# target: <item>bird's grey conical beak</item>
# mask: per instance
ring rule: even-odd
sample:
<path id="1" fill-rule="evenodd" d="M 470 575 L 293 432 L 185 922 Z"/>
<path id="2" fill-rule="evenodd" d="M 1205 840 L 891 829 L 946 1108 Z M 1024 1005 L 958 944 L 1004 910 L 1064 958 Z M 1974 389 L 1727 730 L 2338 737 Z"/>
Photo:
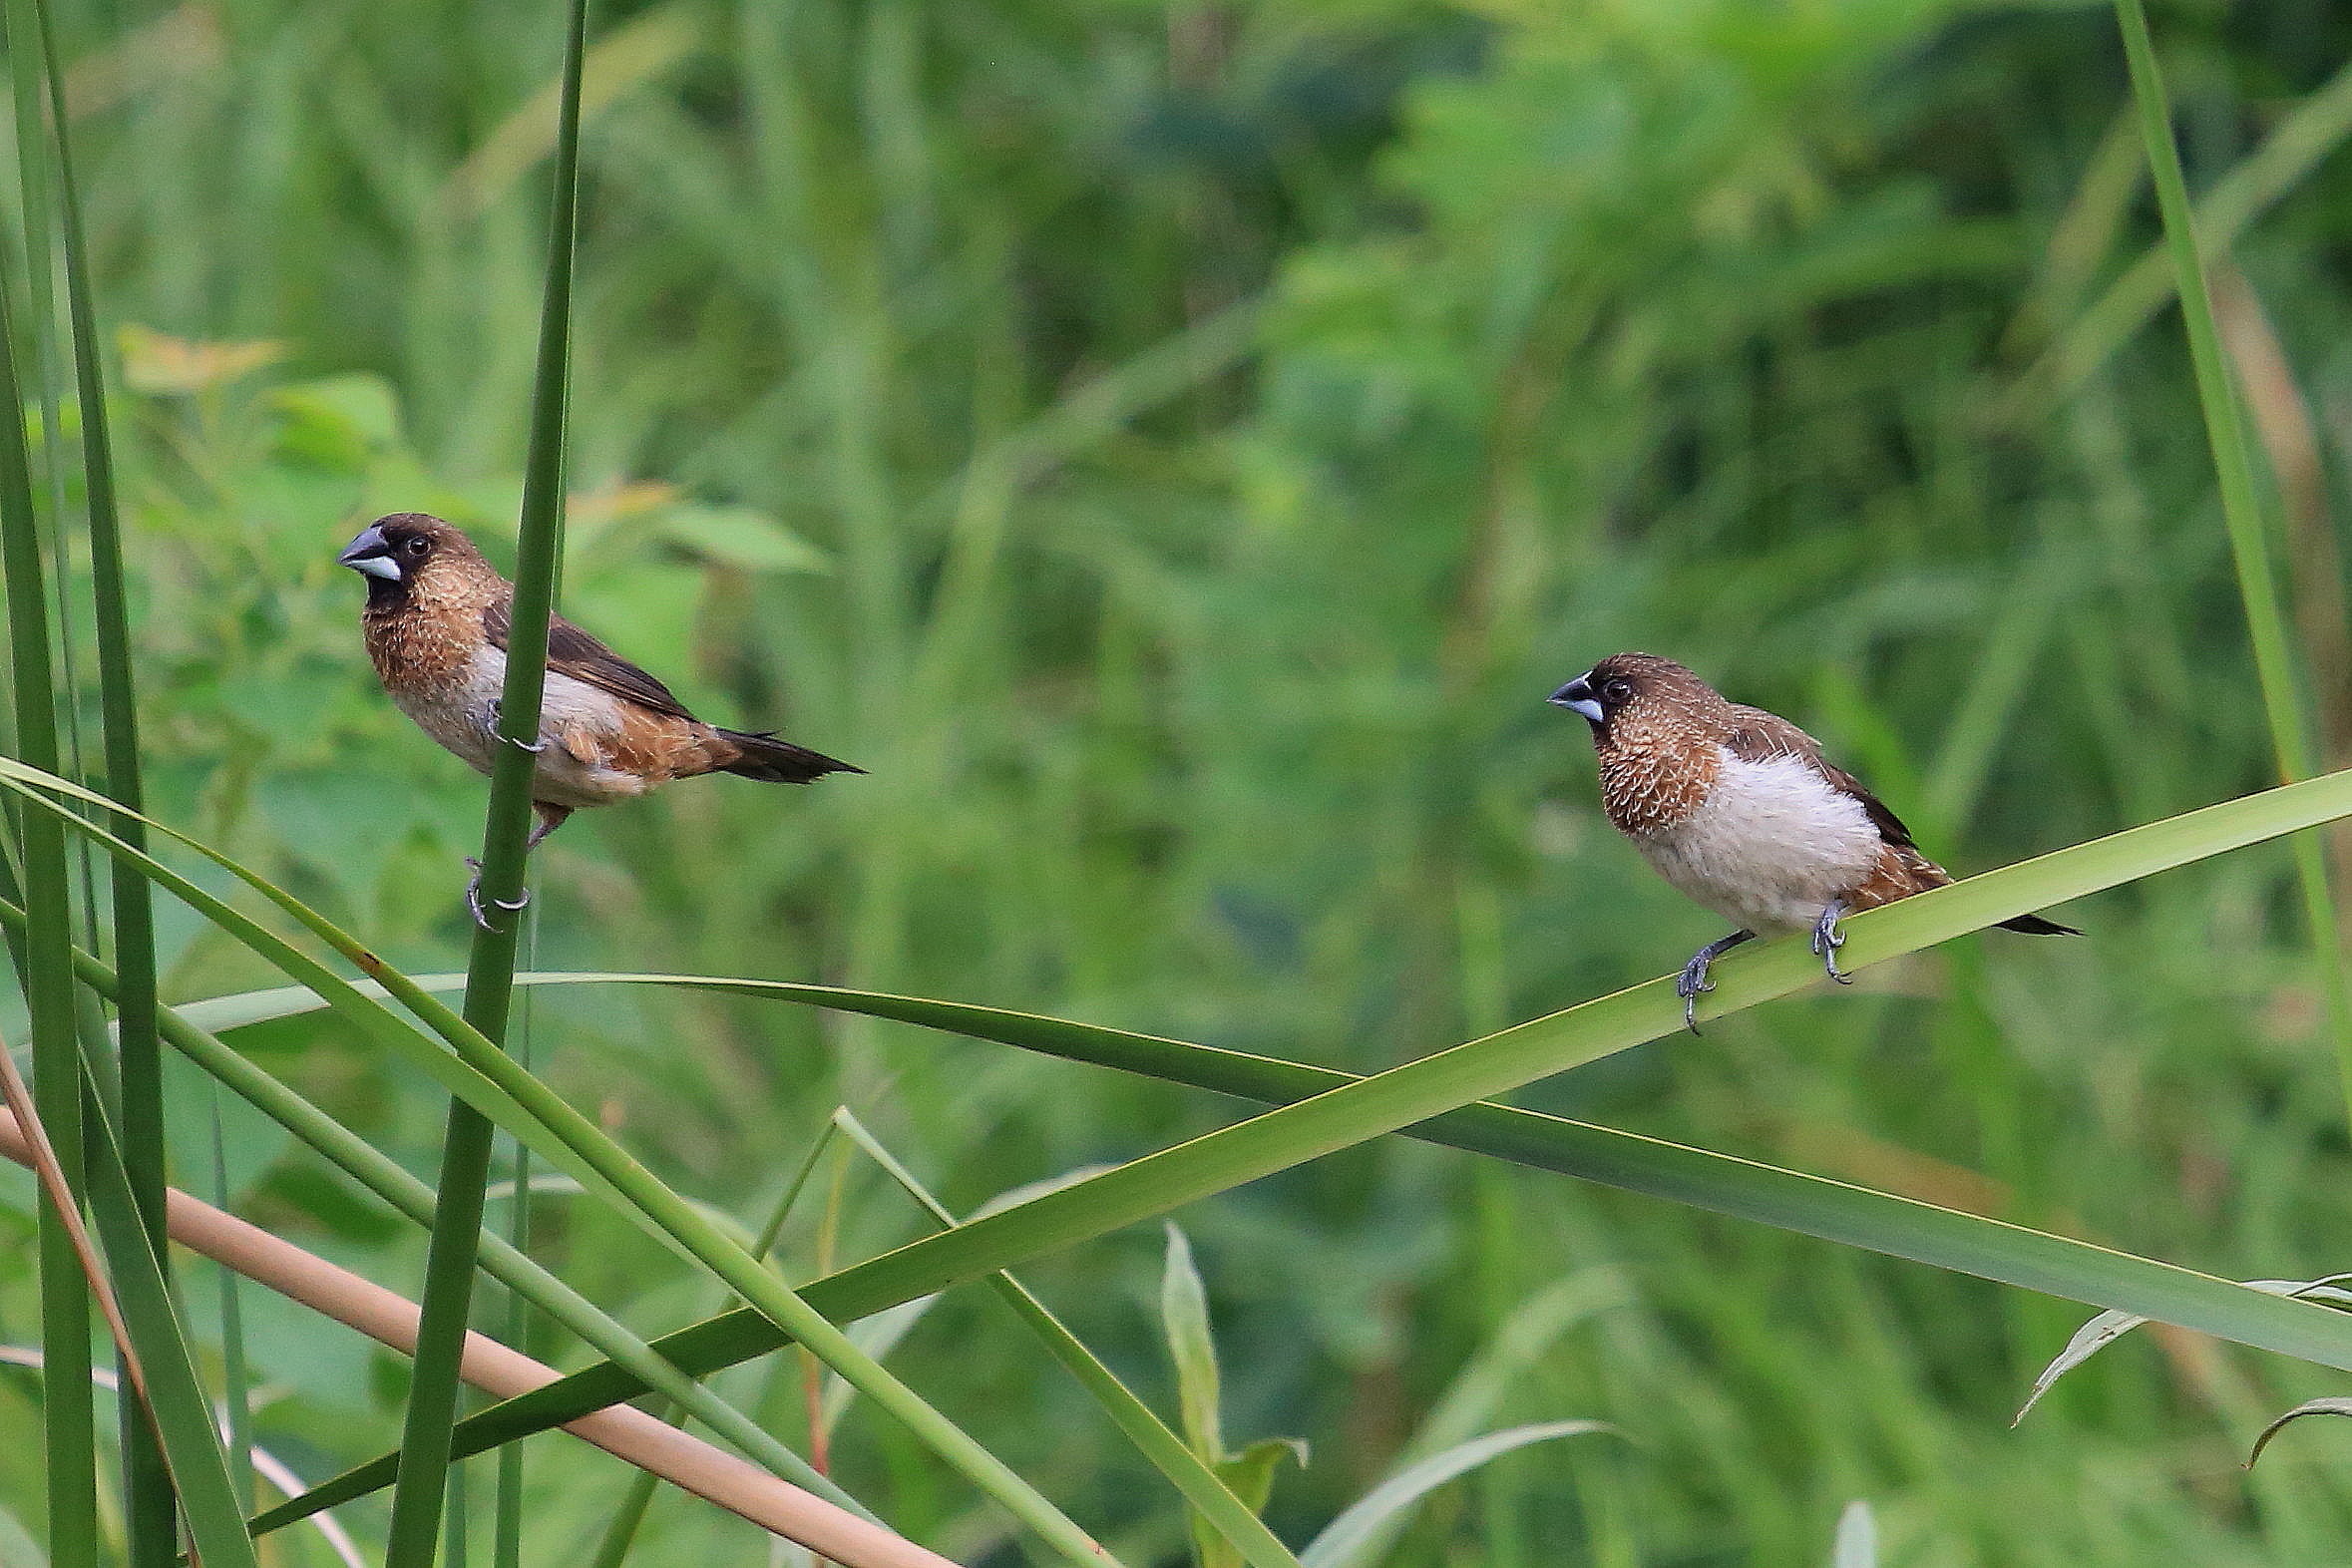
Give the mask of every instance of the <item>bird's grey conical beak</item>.
<path id="1" fill-rule="evenodd" d="M 1601 703 L 1585 677 L 1580 675 L 1557 690 L 1547 699 L 1550 703 L 1579 713 L 1595 726 L 1604 723 L 1604 713 Z"/>
<path id="2" fill-rule="evenodd" d="M 402 577 L 399 567 L 391 555 L 392 546 L 379 527 L 370 526 L 351 541 L 336 559 L 338 563 L 368 576 L 396 582 Z"/>

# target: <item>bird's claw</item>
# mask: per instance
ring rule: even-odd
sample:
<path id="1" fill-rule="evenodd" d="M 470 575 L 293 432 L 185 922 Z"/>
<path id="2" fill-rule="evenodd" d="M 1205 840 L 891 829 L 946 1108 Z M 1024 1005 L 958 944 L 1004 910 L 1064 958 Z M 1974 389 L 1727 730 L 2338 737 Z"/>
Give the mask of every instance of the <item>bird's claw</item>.
<path id="1" fill-rule="evenodd" d="M 482 870 L 480 861 L 469 856 L 464 863 L 475 873 L 467 886 L 465 896 L 469 911 L 476 925 L 483 931 L 496 932 L 501 929 L 492 924 L 485 912 L 485 904 L 512 913 L 522 911 L 532 900 L 528 889 L 521 890 L 519 898 L 513 902 L 483 898 L 481 891 Z"/>
<path id="2" fill-rule="evenodd" d="M 1715 988 L 1708 977 L 1712 963 L 1733 948 L 1753 939 L 1754 933 L 1744 930 L 1705 946 L 1694 956 L 1677 978 L 1675 984 L 1676 994 L 1684 1000 L 1686 1027 L 1695 1035 L 1700 1033 L 1695 1016 L 1696 999 L 1701 994 Z"/>
<path id="3" fill-rule="evenodd" d="M 548 743 L 544 738 L 535 742 L 527 742 L 502 734 L 498 738 L 504 743 L 531 755 L 539 755 L 546 751 Z"/>
<path id="4" fill-rule="evenodd" d="M 1838 968 L 1836 954 L 1844 945 L 1846 939 L 1838 929 L 1838 922 L 1848 910 L 1842 900 L 1833 900 L 1822 912 L 1813 929 L 1810 950 L 1822 963 L 1827 977 L 1839 984 L 1853 983 L 1850 976 Z"/>
<path id="5" fill-rule="evenodd" d="M 1704 952 L 1688 963 L 1677 979 L 1675 986 L 1676 993 L 1685 1003 L 1686 1028 L 1696 1036 L 1701 1033 L 1695 1019 L 1695 1008 L 1698 995 L 1715 989 L 1713 982 L 1707 979 L 1712 956 Z"/>

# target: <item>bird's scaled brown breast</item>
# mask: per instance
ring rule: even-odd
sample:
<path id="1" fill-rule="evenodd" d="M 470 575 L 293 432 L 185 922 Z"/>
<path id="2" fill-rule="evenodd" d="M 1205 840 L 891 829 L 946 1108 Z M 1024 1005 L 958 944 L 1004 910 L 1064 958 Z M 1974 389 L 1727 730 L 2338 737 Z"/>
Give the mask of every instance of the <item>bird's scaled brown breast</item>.
<path id="1" fill-rule="evenodd" d="M 1618 714 L 1596 747 L 1604 809 L 1613 825 L 1630 836 L 1645 837 L 1668 832 L 1688 821 L 1708 799 L 1723 765 L 1724 716 L 1709 710 L 1700 696 L 1685 697 L 1681 692 L 1648 693 L 1638 705 Z M 1718 697 L 1713 707 L 1725 707 Z"/>
<path id="2" fill-rule="evenodd" d="M 380 605 L 372 601 L 362 612 L 364 644 L 385 688 L 396 697 L 424 697 L 458 690 L 467 683 L 474 654 L 483 642 L 482 619 L 485 608 L 504 590 L 504 583 L 477 558 L 470 563 L 443 555 L 427 562 L 398 601 Z"/>

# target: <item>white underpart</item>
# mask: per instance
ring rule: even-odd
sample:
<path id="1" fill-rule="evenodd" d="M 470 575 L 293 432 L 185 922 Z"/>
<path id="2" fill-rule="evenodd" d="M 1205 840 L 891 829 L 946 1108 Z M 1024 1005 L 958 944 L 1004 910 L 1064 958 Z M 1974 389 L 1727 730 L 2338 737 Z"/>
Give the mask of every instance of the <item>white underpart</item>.
<path id="1" fill-rule="evenodd" d="M 1677 890 L 1744 929 L 1764 933 L 1809 928 L 1830 902 L 1867 878 L 1879 857 L 1883 839 L 1858 799 L 1833 788 L 1804 761 L 1789 756 L 1747 762 L 1724 748 L 1716 784 L 1700 808 L 1674 828 L 1635 840 L 1651 863 Z"/>
<path id="2" fill-rule="evenodd" d="M 644 792 L 645 782 L 632 774 L 602 765 L 601 760 L 583 764 L 563 742 L 566 730 L 598 738 L 618 733 L 621 722 L 620 700 L 604 690 L 551 669 L 546 676 L 533 798 L 571 807 L 593 806 Z M 497 719 L 507 662 L 504 650 L 484 645 L 470 658 L 460 701 L 423 701 L 395 696 L 396 702 L 430 735 L 477 770 L 487 774 L 498 743 Z"/>

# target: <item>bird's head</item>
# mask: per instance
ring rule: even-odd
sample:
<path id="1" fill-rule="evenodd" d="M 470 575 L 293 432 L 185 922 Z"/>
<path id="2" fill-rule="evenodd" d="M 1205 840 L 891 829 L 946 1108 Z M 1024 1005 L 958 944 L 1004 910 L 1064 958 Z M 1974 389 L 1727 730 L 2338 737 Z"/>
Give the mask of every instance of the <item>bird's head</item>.
<path id="1" fill-rule="evenodd" d="M 1582 715 L 1591 726 L 1597 745 L 1618 736 L 1621 726 L 1682 725 L 1722 706 L 1722 698 L 1690 669 L 1670 659 L 1642 652 L 1624 652 L 1610 655 L 1551 694 L 1549 702 Z"/>
<path id="2" fill-rule="evenodd" d="M 336 560 L 367 578 L 370 605 L 404 602 L 417 588 L 443 576 L 470 578 L 487 569 L 486 562 L 463 532 L 440 519 L 421 513 L 398 513 L 379 518 L 350 542 Z"/>

